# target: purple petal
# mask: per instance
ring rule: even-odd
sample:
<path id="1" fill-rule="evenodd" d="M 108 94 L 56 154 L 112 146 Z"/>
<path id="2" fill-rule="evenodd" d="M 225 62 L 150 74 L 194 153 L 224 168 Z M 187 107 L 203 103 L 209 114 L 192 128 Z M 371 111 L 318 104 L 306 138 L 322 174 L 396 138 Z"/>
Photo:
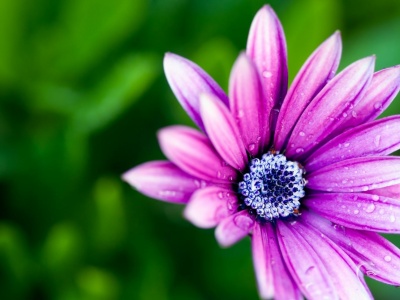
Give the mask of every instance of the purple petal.
<path id="1" fill-rule="evenodd" d="M 140 165 L 128 171 L 122 175 L 122 179 L 134 187 L 140 192 L 149 197 L 169 202 L 178 203 L 186 203 L 194 191 L 201 187 L 205 187 L 206 183 L 187 174 L 170 162 L 166 161 L 152 161 Z"/>
<path id="2" fill-rule="evenodd" d="M 316 49 L 303 66 L 295 78 L 286 96 L 281 108 L 277 123 L 274 139 L 274 149 L 279 150 L 284 149 L 285 146 L 292 130 L 304 110 L 313 98 L 326 84 L 335 74 L 340 60 L 342 46 L 341 41 L 340 33 L 336 32 Z"/>
<path id="3" fill-rule="evenodd" d="M 292 159 L 300 160 L 306 157 L 322 144 L 324 143 L 329 136 L 340 124 L 364 94 L 366 87 L 368 87 L 373 72 L 375 57 L 368 57 L 352 64 L 329 82 L 310 103 L 301 116 L 292 133 L 289 140 L 286 155 Z"/>
<path id="4" fill-rule="evenodd" d="M 172 126 L 160 130 L 158 134 L 159 143 L 166 157 L 184 171 L 193 176 L 207 181 L 214 182 L 230 183 L 235 179 L 237 175 L 235 170 L 226 164 L 216 152 L 208 138 L 204 135 L 196 130 L 185 126 Z"/>
<path id="5" fill-rule="evenodd" d="M 400 183 L 400 157 L 362 157 L 360 158 L 355 158 L 342 161 L 329 165 L 310 174 L 307 177 L 308 182 L 307 187 L 315 190 L 341 192 L 357 192 L 371 190 L 394 185 Z"/>
<path id="6" fill-rule="evenodd" d="M 302 236 L 297 229 L 298 225 L 296 222 L 288 223 L 280 221 L 277 224 L 277 235 L 283 258 L 289 271 L 292 275 L 295 281 L 302 292 L 308 299 L 337 299 L 336 290 L 331 280 L 331 277 L 318 255 L 312 247 Z"/>
<path id="7" fill-rule="evenodd" d="M 243 238 L 250 232 L 254 225 L 254 221 L 248 214 L 247 210 L 243 210 L 232 215 L 222 220 L 216 229 L 215 234 L 217 240 L 222 247 L 229 247 Z"/>
<path id="8" fill-rule="evenodd" d="M 287 66 L 287 54 L 285 36 L 280 22 L 274 11 L 269 5 L 265 5 L 257 13 L 252 23 L 248 37 L 246 53 L 256 64 L 263 80 L 263 84 L 267 101 L 269 102 L 267 107 L 279 107 L 282 102 L 287 90 L 288 75 Z"/>
<path id="9" fill-rule="evenodd" d="M 305 165 L 307 172 L 313 171 L 330 164 L 347 159 L 359 157 L 387 155 L 400 149 L 400 116 L 394 116 L 367 123 L 346 131 L 340 135 L 326 143 L 325 145 L 318 149 L 307 158 Z"/>
<path id="10" fill-rule="evenodd" d="M 365 95 L 355 107 L 353 111 L 349 114 L 346 119 L 336 131 L 337 132 L 341 132 L 344 130 L 372 120 L 379 116 L 390 104 L 400 90 L 400 66 L 396 66 L 394 67 L 388 68 L 375 73 L 367 90 Z"/>
<path id="11" fill-rule="evenodd" d="M 271 252 L 268 241 L 268 237 L 264 226 L 260 226 L 260 224 L 256 223 L 253 229 L 252 240 L 252 246 L 253 262 L 255 271 L 259 294 L 262 299 L 266 299 L 273 298 L 274 295 L 272 267 Z M 266 226 L 271 227 L 267 223 Z M 278 253 L 279 257 L 281 255 Z"/>
<path id="12" fill-rule="evenodd" d="M 357 264 L 358 268 L 368 276 L 376 280 L 393 285 L 400 285 L 400 249 L 376 233 L 355 230 L 331 223 L 331 222 L 312 213 L 305 212 L 302 216 L 303 220 L 327 236 L 334 242 L 340 246 L 353 260 Z"/>
<path id="13" fill-rule="evenodd" d="M 247 162 L 247 154 L 238 128 L 233 117 L 227 107 L 224 105 L 213 96 L 203 94 L 201 97 L 201 108 L 200 106 L 201 113 L 207 133 L 215 148 L 222 158 L 231 166 L 239 170 L 244 170 Z"/>
<path id="14" fill-rule="evenodd" d="M 202 93 L 208 93 L 213 95 L 226 105 L 230 104 L 228 98 L 221 88 L 204 70 L 194 63 L 184 58 L 172 53 L 166 53 L 164 60 L 164 70 L 169 84 L 175 95 L 182 106 L 198 127 L 204 131 L 204 127 L 199 110 L 199 98 Z"/>
<path id="15" fill-rule="evenodd" d="M 320 258 L 325 266 L 331 278 L 340 299 L 372 299 L 369 291 L 362 277 L 357 273 L 358 269 L 356 265 L 344 251 L 337 245 L 324 235 L 316 231 L 305 222 L 299 222 L 297 228 L 297 232 L 309 243 Z"/>
<path id="16" fill-rule="evenodd" d="M 394 185 L 393 185 L 385 187 L 372 190 L 366 192 L 366 193 L 375 194 L 386 197 L 398 199 L 400 198 L 400 184 L 396 184 Z"/>
<path id="17" fill-rule="evenodd" d="M 245 54 L 241 54 L 234 65 L 230 79 L 229 93 L 230 103 L 230 107 L 232 114 L 236 120 L 246 148 L 251 155 L 255 156 L 263 150 L 265 144 L 269 144 L 270 132 L 268 122 L 268 114 L 272 107 L 268 107 L 269 103 L 265 101 L 258 72 L 254 64 Z"/>
<path id="18" fill-rule="evenodd" d="M 362 193 L 323 193 L 309 195 L 303 202 L 303 204 L 335 223 L 356 229 L 381 232 L 400 232 L 400 203 L 398 200 L 377 195 Z"/>
<path id="19" fill-rule="evenodd" d="M 219 187 L 213 186 L 198 190 L 193 194 L 184 211 L 184 216 L 196 226 L 202 228 L 210 228 L 219 224 L 219 222 L 227 217 L 235 211 L 237 207 L 237 199 L 232 190 Z"/>

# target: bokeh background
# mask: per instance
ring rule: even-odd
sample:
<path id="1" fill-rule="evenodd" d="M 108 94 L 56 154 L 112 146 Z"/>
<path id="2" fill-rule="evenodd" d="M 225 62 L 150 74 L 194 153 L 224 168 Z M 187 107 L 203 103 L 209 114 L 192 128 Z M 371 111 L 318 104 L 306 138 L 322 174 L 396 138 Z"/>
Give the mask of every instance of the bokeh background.
<path id="1" fill-rule="evenodd" d="M 264 1 L 248 0 L 115 0 L 1 0 L 0 6 L 0 299 L 195 299 L 258 299 L 248 238 L 229 249 L 220 249 L 215 240 L 213 230 L 199 230 L 182 218 L 182 207 L 147 199 L 121 181 L 120 174 L 139 163 L 163 158 L 156 141 L 156 131 L 161 127 L 173 124 L 193 125 L 177 102 L 168 86 L 162 70 L 163 54 L 168 51 L 175 52 L 196 62 L 206 70 L 226 89 L 231 66 L 240 51 L 244 49 L 251 20 Z M 344 45 L 341 69 L 353 61 L 372 54 L 377 54 L 377 70 L 400 63 L 400 2 L 396 0 L 367 1 L 363 0 L 270 0 L 283 24 L 288 42 L 290 75 L 291 79 L 311 52 L 337 29 L 341 29 Z M 400 289 L 369 281 L 376 299 L 395 299 L 400 297 Z M 399 97 L 386 114 L 400 113 Z M 400 246 L 400 238 L 389 238 Z"/>

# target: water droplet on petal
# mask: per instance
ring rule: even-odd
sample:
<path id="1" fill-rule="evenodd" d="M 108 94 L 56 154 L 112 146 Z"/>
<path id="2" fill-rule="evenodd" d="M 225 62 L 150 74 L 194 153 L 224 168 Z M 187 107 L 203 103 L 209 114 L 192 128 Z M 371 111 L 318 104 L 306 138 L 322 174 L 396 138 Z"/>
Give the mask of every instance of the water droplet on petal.
<path id="1" fill-rule="evenodd" d="M 221 199 L 223 199 L 223 192 L 218 192 L 218 197 Z"/>
<path id="2" fill-rule="evenodd" d="M 375 146 L 378 147 L 380 143 L 381 136 L 380 135 L 376 135 L 378 136 L 375 136 L 374 141 Z"/>
<path id="3" fill-rule="evenodd" d="M 344 147 L 349 147 L 350 143 L 344 143 Z"/>
<path id="4" fill-rule="evenodd" d="M 384 259 L 386 262 L 390 262 L 392 258 L 390 257 L 392 256 L 386 255 L 384 258 Z"/>
<path id="5" fill-rule="evenodd" d="M 372 200 L 374 201 L 378 201 L 379 200 L 379 196 L 377 195 L 372 195 Z"/>
<path id="6" fill-rule="evenodd" d="M 303 153 L 304 151 L 304 149 L 302 148 L 297 148 L 296 151 L 296 153 Z"/>
<path id="7" fill-rule="evenodd" d="M 342 115 L 345 119 L 346 118 L 348 114 L 344 112 Z"/>
<path id="8" fill-rule="evenodd" d="M 255 149 L 255 145 L 256 144 L 252 143 L 248 145 L 248 150 L 251 151 Z"/>
<path id="9" fill-rule="evenodd" d="M 394 223 L 396 219 L 394 215 L 391 215 L 390 218 L 390 222 Z"/>
<path id="10" fill-rule="evenodd" d="M 365 210 L 367 213 L 372 213 L 375 209 L 375 205 L 371 203 L 371 204 L 368 205 Z"/>
<path id="11" fill-rule="evenodd" d="M 382 104 L 378 102 L 374 104 L 374 108 L 377 110 L 381 109 L 382 108 Z"/>
<path id="12" fill-rule="evenodd" d="M 301 136 L 305 136 L 305 133 L 301 131 L 302 132 L 299 132 L 300 137 Z"/>
<path id="13" fill-rule="evenodd" d="M 268 78 L 272 77 L 272 73 L 269 71 L 264 71 L 263 70 L 262 75 L 264 78 Z"/>
<path id="14" fill-rule="evenodd" d="M 358 214 L 359 212 L 359 210 L 357 208 L 355 211 L 354 209 L 354 214 Z"/>

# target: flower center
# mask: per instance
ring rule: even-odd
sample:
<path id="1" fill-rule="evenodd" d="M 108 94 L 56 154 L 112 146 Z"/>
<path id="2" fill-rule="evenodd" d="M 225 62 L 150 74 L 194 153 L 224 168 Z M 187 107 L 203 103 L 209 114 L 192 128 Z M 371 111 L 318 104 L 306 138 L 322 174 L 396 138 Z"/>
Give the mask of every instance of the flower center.
<path id="1" fill-rule="evenodd" d="M 243 175 L 243 181 L 239 182 L 238 187 L 238 191 L 241 201 L 240 209 L 248 209 L 250 214 L 256 215 L 258 220 L 262 222 L 277 219 L 299 215 L 300 200 L 305 194 L 304 188 L 306 182 L 303 176 L 304 170 L 298 163 L 287 160 L 285 156 L 281 154 L 268 152 L 264 154 L 261 159 L 255 158 L 250 161 L 249 166 L 249 172 Z"/>

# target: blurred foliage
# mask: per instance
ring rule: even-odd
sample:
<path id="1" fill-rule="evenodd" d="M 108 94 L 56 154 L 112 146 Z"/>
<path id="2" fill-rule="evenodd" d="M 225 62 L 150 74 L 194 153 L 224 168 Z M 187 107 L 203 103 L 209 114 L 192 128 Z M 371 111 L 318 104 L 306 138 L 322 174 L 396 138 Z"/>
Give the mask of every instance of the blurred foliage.
<path id="1" fill-rule="evenodd" d="M 163 158 L 155 137 L 157 129 L 170 124 L 192 124 L 175 99 L 162 73 L 162 56 L 167 51 L 178 53 L 200 64 L 226 89 L 232 63 L 246 44 L 247 33 L 254 15 L 264 2 L 256 0 L 232 0 L 212 1 L 190 0 L 118 0 L 113 2 L 102 0 L 38 0 L 33 2 L 4 0 L 0 2 L 0 232 L 0 299 L 257 299 L 248 238 L 229 249 L 220 249 L 214 239 L 212 230 L 199 230 L 182 219 L 181 207 L 153 201 L 134 191 L 120 180 L 120 174 L 129 168 L 144 161 Z M 400 3 L 396 0 L 369 1 L 353 0 L 295 0 L 275 1 L 270 2 L 281 19 L 287 36 L 291 79 L 312 50 L 337 29 L 341 29 L 344 45 L 341 68 L 361 57 L 376 53 L 378 69 L 400 63 Z M 399 298 L 400 290 L 371 281 L 372 291 L 378 300 Z M 398 98 L 386 114 L 400 113 Z M 399 237 L 389 237 L 399 245 Z"/>

